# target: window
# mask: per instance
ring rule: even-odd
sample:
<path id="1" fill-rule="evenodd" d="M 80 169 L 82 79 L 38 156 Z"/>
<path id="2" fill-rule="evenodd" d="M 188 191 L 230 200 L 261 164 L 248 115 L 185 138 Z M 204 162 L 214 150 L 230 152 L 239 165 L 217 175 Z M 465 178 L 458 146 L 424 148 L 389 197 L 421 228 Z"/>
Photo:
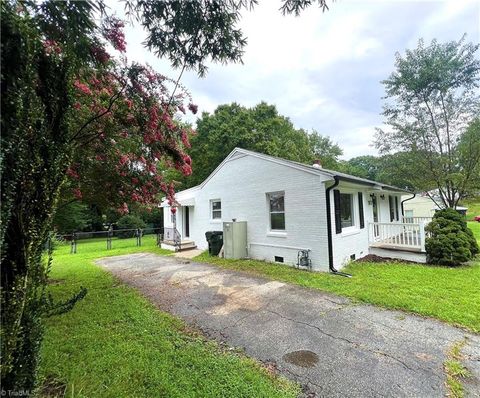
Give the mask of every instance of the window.
<path id="1" fill-rule="evenodd" d="M 270 223 L 270 230 L 285 230 L 285 219 L 284 196 L 284 192 L 280 193 L 271 193 L 267 194 L 269 203 Z"/>
<path id="2" fill-rule="evenodd" d="M 171 213 L 171 223 L 174 224 L 175 224 L 176 220 L 176 215 L 175 213 Z"/>
<path id="3" fill-rule="evenodd" d="M 221 200 L 212 200 L 211 203 L 211 218 L 215 220 L 220 220 L 222 216 L 221 207 Z"/>
<path id="4" fill-rule="evenodd" d="M 274 260 L 275 262 L 284 263 L 284 257 L 278 256 L 274 256 Z"/>
<path id="5" fill-rule="evenodd" d="M 340 193 L 340 206 L 341 212 L 340 210 L 341 224 L 342 228 L 352 227 L 354 225 L 353 208 L 353 194 Z"/>
<path id="6" fill-rule="evenodd" d="M 413 210 L 405 210 L 404 221 L 404 222 L 409 223 L 413 223 L 413 219 L 414 215 L 413 214 Z"/>

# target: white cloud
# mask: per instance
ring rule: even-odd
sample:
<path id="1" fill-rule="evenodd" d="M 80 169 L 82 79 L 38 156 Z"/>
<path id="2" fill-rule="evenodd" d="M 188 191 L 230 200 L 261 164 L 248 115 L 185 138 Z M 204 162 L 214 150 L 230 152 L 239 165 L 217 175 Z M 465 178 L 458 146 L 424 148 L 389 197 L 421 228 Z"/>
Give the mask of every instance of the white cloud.
<path id="1" fill-rule="evenodd" d="M 380 82 L 393 70 L 395 52 L 414 47 L 421 36 L 428 41 L 437 36 L 441 40 L 456 40 L 468 31 L 468 40 L 479 41 L 480 2 L 476 0 L 375 0 L 349 0 L 331 2 L 329 11 L 323 12 L 313 5 L 299 17 L 283 16 L 278 10 L 281 1 L 261 0 L 253 12 L 245 12 L 240 26 L 249 40 L 242 64 L 209 65 L 209 73 L 205 79 L 199 79 L 194 72 L 186 72 L 181 81 L 191 92 L 200 110 L 212 112 L 218 105 L 235 101 L 246 106 L 252 106 L 263 100 L 276 105 L 282 114 L 291 118 L 296 127 L 315 130 L 329 135 L 343 147 L 346 157 L 377 153 L 371 145 L 375 128 L 382 125 L 381 109 L 383 90 Z M 151 64 L 156 70 L 176 78 L 179 72 L 170 70 L 168 61 L 158 59 L 140 45 L 146 34 L 135 26 L 127 30 L 128 55 L 130 59 Z M 112 7 L 122 13 L 117 3 L 112 1 Z"/>

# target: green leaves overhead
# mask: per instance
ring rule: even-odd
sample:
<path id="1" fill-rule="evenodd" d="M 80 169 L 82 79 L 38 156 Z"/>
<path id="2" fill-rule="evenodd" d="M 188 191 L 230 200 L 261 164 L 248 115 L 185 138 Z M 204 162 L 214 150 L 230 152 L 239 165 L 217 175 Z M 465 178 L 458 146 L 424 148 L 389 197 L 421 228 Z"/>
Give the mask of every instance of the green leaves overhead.
<path id="1" fill-rule="evenodd" d="M 238 147 L 308 164 L 319 158 L 324 168 L 335 168 L 343 152 L 339 146 L 326 137 L 322 136 L 315 131 L 309 133 L 302 129 L 296 129 L 289 119 L 279 114 L 275 106 L 263 102 L 252 108 L 247 108 L 236 103 L 221 105 L 212 113 L 203 113 L 201 118 L 197 122 L 197 134 L 191 138 L 192 146 L 191 151 L 193 175 L 183 179 L 183 188 L 201 183 L 235 147 Z"/>

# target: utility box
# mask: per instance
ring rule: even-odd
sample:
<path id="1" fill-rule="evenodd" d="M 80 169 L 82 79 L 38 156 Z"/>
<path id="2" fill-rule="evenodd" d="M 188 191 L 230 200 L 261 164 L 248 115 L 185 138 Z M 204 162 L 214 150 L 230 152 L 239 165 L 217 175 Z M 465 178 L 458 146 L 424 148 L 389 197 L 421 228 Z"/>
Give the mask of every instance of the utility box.
<path id="1" fill-rule="evenodd" d="M 224 257 L 228 259 L 238 259 L 247 257 L 248 254 L 247 249 L 247 221 L 241 221 L 239 222 L 235 221 L 230 222 L 223 222 L 223 235 L 224 253 Z"/>

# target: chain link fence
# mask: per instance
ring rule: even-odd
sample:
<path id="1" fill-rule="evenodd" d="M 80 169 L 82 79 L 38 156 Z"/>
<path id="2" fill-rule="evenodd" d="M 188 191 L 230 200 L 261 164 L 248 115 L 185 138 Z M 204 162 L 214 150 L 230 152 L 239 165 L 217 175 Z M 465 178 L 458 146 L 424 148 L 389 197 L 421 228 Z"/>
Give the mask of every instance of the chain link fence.
<path id="1" fill-rule="evenodd" d="M 105 242 L 105 249 L 108 250 L 116 248 L 134 246 L 142 246 L 142 242 L 143 238 L 156 239 L 156 246 L 160 246 L 163 236 L 163 228 L 147 228 L 143 229 L 112 229 L 104 231 L 82 232 L 75 232 L 63 235 L 59 234 L 54 235 L 47 243 L 47 247 L 51 247 L 53 245 L 69 245 L 71 254 L 77 253 L 77 250 L 81 250 L 81 244 L 95 242 Z"/>

